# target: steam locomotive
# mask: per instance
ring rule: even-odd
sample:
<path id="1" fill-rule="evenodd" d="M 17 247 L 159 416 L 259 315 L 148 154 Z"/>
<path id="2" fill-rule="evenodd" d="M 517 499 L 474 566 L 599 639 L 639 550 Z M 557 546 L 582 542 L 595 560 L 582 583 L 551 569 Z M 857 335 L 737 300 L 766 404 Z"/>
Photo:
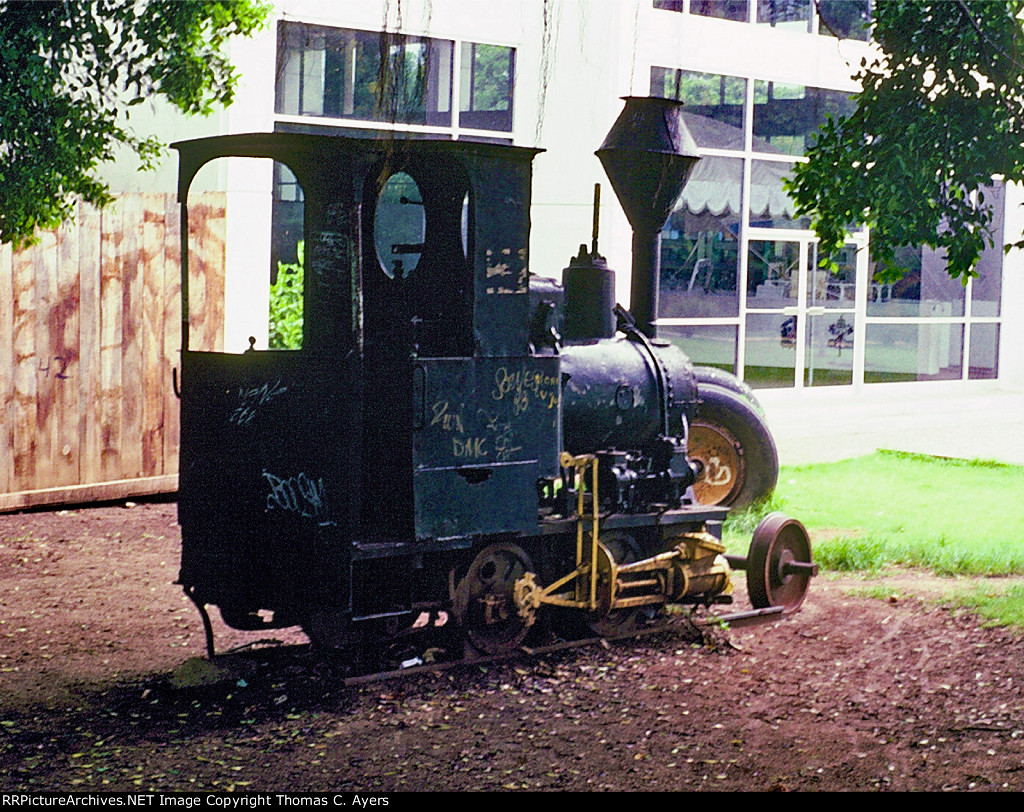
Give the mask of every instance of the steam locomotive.
<path id="1" fill-rule="evenodd" d="M 189 187 L 202 165 L 225 156 L 272 158 L 288 167 L 305 191 L 304 339 L 301 350 L 251 350 L 238 354 L 194 350 L 189 347 L 188 245 L 184 237 L 179 518 L 183 543 L 180 582 L 203 616 L 211 655 L 214 646 L 206 605 L 216 605 L 228 626 L 244 630 L 301 625 L 315 644 L 366 653 L 445 627 L 475 652 L 500 655 L 522 644 L 532 632 L 626 634 L 671 603 L 731 602 L 731 569 L 745 568 L 754 606 L 796 610 L 815 571 L 806 532 L 797 521 L 772 513 L 755 532 L 748 557 L 727 557 L 720 538 L 726 507 L 712 502 L 748 500 L 773 486 L 777 468 L 774 446 L 750 391 L 719 370 L 696 370 L 682 351 L 656 336 L 658 234 L 697 154 L 673 101 L 631 98 L 599 153 L 634 228 L 633 313 L 614 306 L 612 275 L 595 246 L 572 259 L 562 286 L 531 276 L 527 258 L 533 149 L 477 142 L 281 133 L 224 136 L 178 143 L 184 224 Z M 722 488 L 723 458 L 732 472 Z"/>

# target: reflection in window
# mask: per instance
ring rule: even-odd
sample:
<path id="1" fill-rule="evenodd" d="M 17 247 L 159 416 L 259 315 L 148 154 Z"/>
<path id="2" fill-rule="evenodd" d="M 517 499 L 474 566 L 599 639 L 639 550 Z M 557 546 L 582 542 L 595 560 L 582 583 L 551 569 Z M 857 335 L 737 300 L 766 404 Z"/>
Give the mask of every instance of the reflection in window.
<path id="1" fill-rule="evenodd" d="M 799 288 L 799 244 L 795 242 L 779 241 L 759 241 L 751 240 L 748 245 L 747 307 L 759 309 L 773 309 L 797 305 Z"/>
<path id="2" fill-rule="evenodd" d="M 751 161 L 750 204 L 750 226 L 762 228 L 793 228 L 806 229 L 810 227 L 810 217 L 796 217 L 794 203 L 783 187 L 783 180 L 790 175 L 792 164 L 773 161 L 756 161 Z"/>
<path id="3" fill-rule="evenodd" d="M 286 23 L 282 23 L 279 30 L 278 68 L 276 86 L 276 113 L 449 126 L 451 121 L 452 41 Z"/>
<path id="4" fill-rule="evenodd" d="M 809 266 L 812 270 L 810 274 L 807 291 L 807 306 L 812 307 L 825 307 L 831 309 L 854 309 L 856 298 L 856 271 L 857 249 L 855 245 L 847 244 L 832 259 L 836 269 L 829 269 L 826 257 L 818 258 L 818 243 L 812 243 L 809 248 L 810 253 Z"/>
<path id="5" fill-rule="evenodd" d="M 917 324 L 869 323 L 866 328 L 865 365 L 865 382 L 889 382 L 958 379 L 962 377 L 963 325 L 955 323 L 931 323 Z"/>
<path id="6" fill-rule="evenodd" d="M 948 275 L 943 253 L 927 247 L 917 248 L 897 248 L 894 263 L 905 272 L 901 279 L 889 281 L 883 273 L 881 263 L 871 262 L 872 276 L 868 288 L 867 315 L 882 317 L 943 317 L 964 315 L 965 290 L 962 284 Z"/>
<path id="7" fill-rule="evenodd" d="M 797 316 L 778 313 L 752 313 L 747 316 L 746 327 L 744 379 L 754 388 L 770 388 L 793 387 L 795 383 L 795 354 L 797 330 Z"/>
<path id="8" fill-rule="evenodd" d="M 851 114 L 855 108 L 850 94 L 846 92 L 757 80 L 754 87 L 753 133 L 755 150 L 802 157 L 813 143 L 817 132 L 829 116 L 836 117 Z"/>
<path id="9" fill-rule="evenodd" d="M 680 198 L 680 206 L 671 216 L 662 234 L 660 318 L 738 316 L 739 301 L 737 289 L 738 269 L 738 239 L 741 211 L 742 159 L 705 156 L 696 166 Z"/>
<path id="10" fill-rule="evenodd" d="M 983 202 L 993 207 L 994 215 L 991 231 L 993 245 L 982 252 L 976 267 L 978 275 L 971 283 L 971 316 L 994 317 L 1000 315 L 1000 305 L 1002 289 L 1002 276 L 1004 233 L 1003 215 L 1005 204 L 1005 186 L 1000 183 L 993 187 L 986 188 L 980 193 L 985 197 Z"/>
<path id="11" fill-rule="evenodd" d="M 513 48 L 475 43 L 463 43 L 461 59 L 460 126 L 478 129 L 512 131 L 512 96 L 515 71 Z"/>
<path id="12" fill-rule="evenodd" d="M 736 21 L 747 21 L 749 17 L 749 0 L 690 0 L 690 13 L 698 15 Z"/>
<path id="13" fill-rule="evenodd" d="M 779 28 L 796 31 L 809 32 L 812 18 L 812 5 L 811 0 L 757 0 L 757 23 Z"/>
<path id="14" fill-rule="evenodd" d="M 746 87 L 746 80 L 737 77 L 658 67 L 651 67 L 651 95 L 685 102 L 684 116 L 687 126 L 699 147 L 742 150 L 744 146 L 743 115 Z"/>
<path id="15" fill-rule="evenodd" d="M 993 379 L 998 376 L 999 324 L 995 323 L 971 323 L 970 328 L 970 352 L 969 379 Z"/>
<path id="16" fill-rule="evenodd" d="M 729 325 L 673 326 L 658 327 L 658 337 L 670 340 L 687 354 L 694 364 L 717 367 L 734 374 L 736 367 L 737 327 Z"/>
<path id="17" fill-rule="evenodd" d="M 808 314 L 804 366 L 804 386 L 850 385 L 853 381 L 854 313 L 829 313 L 824 315 Z"/>
<path id="18" fill-rule="evenodd" d="M 440 39 L 289 23 L 280 24 L 276 92 L 276 113 L 291 115 L 302 115 L 451 127 L 454 42 Z M 463 42 L 459 124 L 468 128 L 511 131 L 515 48 Z"/>
<path id="19" fill-rule="evenodd" d="M 816 5 L 819 16 L 819 32 L 824 35 L 865 41 L 869 40 L 872 0 L 816 0 Z"/>

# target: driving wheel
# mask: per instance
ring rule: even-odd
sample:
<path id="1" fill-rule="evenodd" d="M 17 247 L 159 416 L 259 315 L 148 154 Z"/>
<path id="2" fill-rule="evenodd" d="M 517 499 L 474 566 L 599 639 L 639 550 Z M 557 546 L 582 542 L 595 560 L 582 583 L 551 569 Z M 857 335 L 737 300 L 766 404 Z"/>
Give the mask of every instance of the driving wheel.
<path id="1" fill-rule="evenodd" d="M 515 583 L 527 573 L 535 571 L 528 555 L 519 546 L 501 543 L 491 545 L 481 550 L 460 582 L 455 594 L 454 609 L 464 628 L 468 641 L 480 652 L 491 655 L 507 653 L 515 649 L 526 636 L 530 628 L 530 622 L 521 616 L 515 603 L 514 592 Z"/>

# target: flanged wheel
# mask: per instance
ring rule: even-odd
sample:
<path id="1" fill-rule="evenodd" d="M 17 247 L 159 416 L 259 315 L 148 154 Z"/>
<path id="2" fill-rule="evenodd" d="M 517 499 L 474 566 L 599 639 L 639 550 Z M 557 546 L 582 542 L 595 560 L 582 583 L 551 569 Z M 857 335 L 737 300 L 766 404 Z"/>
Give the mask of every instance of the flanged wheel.
<path id="1" fill-rule="evenodd" d="M 481 550 L 460 582 L 455 595 L 454 609 L 464 628 L 469 642 L 479 651 L 485 654 L 502 654 L 514 650 L 526 636 L 531 623 L 519 614 L 514 597 L 514 585 L 525 573 L 534 571 L 532 560 L 519 546 L 501 543 L 491 545 Z"/>
<path id="2" fill-rule="evenodd" d="M 800 522 L 780 512 L 773 512 L 764 518 L 755 530 L 750 546 L 746 564 L 746 572 L 748 591 L 752 605 L 756 608 L 782 607 L 785 613 L 795 612 L 804 601 L 810 578 L 817 573 L 817 566 L 812 561 L 810 540 L 806 530 Z"/>
<path id="3" fill-rule="evenodd" d="M 747 398 L 736 392 L 718 385 L 701 383 L 699 387 L 700 407 L 690 426 L 687 449 L 688 456 L 702 463 L 703 473 L 693 487 L 696 498 L 703 504 L 740 507 L 755 502 L 771 493 L 777 481 L 779 466 L 776 448 L 767 425 L 762 417 Z"/>
<path id="4" fill-rule="evenodd" d="M 590 630 L 602 637 L 613 637 L 630 634 L 638 628 L 640 617 L 640 610 L 636 608 L 627 608 L 588 615 L 587 625 Z M 640 560 L 642 556 L 641 550 L 636 540 L 630 535 L 623 533 L 598 536 L 603 547 L 602 554 L 618 565 L 629 564 Z M 609 577 L 601 570 L 606 569 L 599 566 L 599 594 L 605 592 L 600 581 Z M 614 599 L 614 595 L 608 590 L 608 600 Z"/>

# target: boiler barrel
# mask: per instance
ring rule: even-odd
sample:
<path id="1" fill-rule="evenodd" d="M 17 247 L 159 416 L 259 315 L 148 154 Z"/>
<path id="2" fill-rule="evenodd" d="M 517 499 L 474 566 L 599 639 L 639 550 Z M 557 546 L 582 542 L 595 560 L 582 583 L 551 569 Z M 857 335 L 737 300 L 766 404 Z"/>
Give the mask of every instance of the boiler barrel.
<path id="1" fill-rule="evenodd" d="M 562 396 L 564 449 L 573 454 L 591 453 L 604 449 L 639 450 L 663 432 L 661 385 L 665 387 L 669 435 L 684 436 L 684 415 L 687 422 L 693 415 L 697 401 L 697 385 L 691 362 L 682 351 L 671 345 L 659 343 L 654 349 L 661 370 L 656 369 L 647 348 L 636 342 L 622 338 L 565 346 L 562 350 L 563 395 Z"/>

